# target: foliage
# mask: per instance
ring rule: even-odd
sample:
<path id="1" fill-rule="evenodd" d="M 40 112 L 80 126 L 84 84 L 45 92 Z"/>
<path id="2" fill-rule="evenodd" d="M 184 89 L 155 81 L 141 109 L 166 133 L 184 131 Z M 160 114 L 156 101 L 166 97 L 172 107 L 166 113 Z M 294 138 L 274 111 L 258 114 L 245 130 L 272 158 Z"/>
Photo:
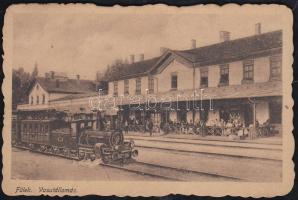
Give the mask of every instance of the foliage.
<path id="1" fill-rule="evenodd" d="M 121 71 L 119 70 L 124 70 L 122 69 L 123 65 L 128 64 L 127 60 L 124 60 L 124 61 L 120 59 L 117 59 L 112 65 L 108 65 L 103 77 L 104 80 L 108 80 L 113 79 L 113 75 L 117 74 Z"/>
<path id="2" fill-rule="evenodd" d="M 28 93 L 30 88 L 34 83 L 35 80 L 38 75 L 38 69 L 36 64 L 31 74 L 29 72 L 23 71 L 25 70 L 21 67 L 17 69 L 13 69 L 12 76 L 12 108 L 15 109 L 18 103 L 19 104 L 24 103 L 28 103 Z"/>

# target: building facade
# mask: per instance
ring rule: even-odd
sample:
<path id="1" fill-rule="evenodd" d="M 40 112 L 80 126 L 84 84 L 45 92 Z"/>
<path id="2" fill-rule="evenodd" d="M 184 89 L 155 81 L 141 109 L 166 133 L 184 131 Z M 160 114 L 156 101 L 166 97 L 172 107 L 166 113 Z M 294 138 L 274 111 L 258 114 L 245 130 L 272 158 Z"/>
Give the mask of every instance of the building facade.
<path id="1" fill-rule="evenodd" d="M 180 51 L 168 50 L 159 57 L 132 63 L 129 65 L 122 66 L 124 70 L 120 73 L 114 79 L 109 81 L 109 96 L 121 99 L 120 106 L 122 110 L 123 120 L 127 120 L 129 117 L 142 119 L 153 118 L 156 123 L 160 123 L 163 121 L 186 121 L 190 123 L 200 120 L 204 120 L 208 124 L 212 124 L 212 122 L 221 120 L 228 121 L 230 117 L 237 115 L 245 126 L 257 123 L 262 124 L 269 121 L 279 127 L 281 123 L 282 95 L 282 85 L 281 81 L 282 67 L 282 31 L 275 31 L 262 34 L 260 33 L 249 37 L 231 40 L 227 36 L 219 43 L 207 46 Z M 138 96 L 141 97 L 140 98 L 141 109 L 134 109 L 131 102 Z M 158 109 L 152 109 L 146 99 L 148 96 L 152 99 L 159 105 Z M 170 107 L 159 106 L 169 99 L 172 103 Z M 134 72 L 136 67 L 138 68 L 138 73 Z M 193 99 L 194 93 L 199 94 Z"/>
<path id="2" fill-rule="evenodd" d="M 50 108 L 78 111 L 87 110 L 114 110 L 119 116 L 122 122 L 136 120 L 144 124 L 147 119 L 152 119 L 156 126 L 170 122 L 184 122 L 193 123 L 203 121 L 207 125 L 211 125 L 218 121 L 228 122 L 233 118 L 238 118 L 242 125 L 247 127 L 270 122 L 281 134 L 282 112 L 282 30 L 264 33 L 259 30 L 256 34 L 248 37 L 231 40 L 228 32 L 221 32 L 219 43 L 201 47 L 196 47 L 196 42 L 192 41 L 191 49 L 185 50 L 173 50 L 163 48 L 160 56 L 149 59 L 144 59 L 144 55 L 140 56 L 140 60 L 136 62 L 133 55 L 129 64 L 123 64 L 120 69 L 108 82 L 108 93 L 103 95 L 98 93 L 96 86 L 89 81 L 83 82 L 77 80 L 59 79 L 58 86 L 63 85 L 63 90 L 57 86 L 57 80 L 47 78 L 39 79 L 32 88 L 29 98 L 30 105 L 18 106 L 18 109 L 31 108 L 40 104 L 45 104 Z M 52 83 L 45 84 L 46 80 Z"/>

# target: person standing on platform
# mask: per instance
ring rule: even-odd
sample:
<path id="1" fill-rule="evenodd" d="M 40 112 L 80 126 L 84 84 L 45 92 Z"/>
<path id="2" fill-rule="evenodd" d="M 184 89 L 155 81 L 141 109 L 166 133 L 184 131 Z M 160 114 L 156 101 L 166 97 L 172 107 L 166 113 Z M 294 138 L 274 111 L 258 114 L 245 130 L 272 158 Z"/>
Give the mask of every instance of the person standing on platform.
<path id="1" fill-rule="evenodd" d="M 153 127 L 153 123 L 151 119 L 150 119 L 148 123 L 148 127 L 150 134 L 151 137 L 152 135 Z"/>

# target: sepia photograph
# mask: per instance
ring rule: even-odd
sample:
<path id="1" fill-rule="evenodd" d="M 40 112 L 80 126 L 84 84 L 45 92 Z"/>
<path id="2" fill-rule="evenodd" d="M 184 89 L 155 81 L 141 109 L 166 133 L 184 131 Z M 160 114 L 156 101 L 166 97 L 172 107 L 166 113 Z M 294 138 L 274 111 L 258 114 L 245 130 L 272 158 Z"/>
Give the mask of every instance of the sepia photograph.
<path id="1" fill-rule="evenodd" d="M 5 17 L 4 38 L 4 62 L 5 82 L 2 87 L 6 106 L 3 132 L 5 144 L 1 153 L 8 152 L 4 159 L 4 179 L 2 186 L 6 193 L 14 195 L 79 195 L 89 194 L 156 195 L 173 193 L 222 195 L 233 194 L 252 196 L 257 195 L 264 196 L 282 194 L 290 190 L 295 175 L 291 158 L 294 149 L 292 133 L 292 100 L 291 95 L 292 67 L 292 14 L 286 7 L 274 5 L 246 6 L 229 5 L 221 7 L 213 5 L 184 8 L 175 8 L 162 5 L 139 7 L 120 7 L 102 8 L 90 5 L 30 5 L 10 6 Z M 218 192 L 211 190 L 212 184 L 222 187 Z M 125 184 L 132 189 L 115 189 Z M 261 186 L 264 190 L 256 190 Z"/>

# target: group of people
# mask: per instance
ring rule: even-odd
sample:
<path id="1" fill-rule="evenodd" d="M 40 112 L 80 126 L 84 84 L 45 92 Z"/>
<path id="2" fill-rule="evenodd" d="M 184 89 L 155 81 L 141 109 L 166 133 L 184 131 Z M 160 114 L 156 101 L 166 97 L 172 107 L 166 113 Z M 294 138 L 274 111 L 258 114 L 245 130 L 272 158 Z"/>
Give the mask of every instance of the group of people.
<path id="1" fill-rule="evenodd" d="M 151 137 L 153 133 L 153 129 L 154 125 L 152 119 L 145 119 L 144 121 L 136 119 L 137 118 L 129 118 L 128 120 L 124 120 L 123 125 L 125 133 L 128 133 L 129 130 L 132 126 L 136 128 L 133 130 L 138 130 L 145 133 L 147 132 L 151 133 L 150 134 Z M 139 128 L 140 127 L 142 128 Z"/>
<path id="2" fill-rule="evenodd" d="M 208 135 L 214 135 L 227 136 L 234 135 L 242 137 L 248 136 L 249 132 L 249 127 L 245 127 L 245 125 L 239 114 L 230 113 L 228 120 L 220 119 L 216 118 L 212 120 L 199 120 L 191 121 L 193 120 L 188 121 L 186 120 L 182 121 L 170 120 L 166 121 L 162 121 L 158 124 L 154 123 L 152 119 L 148 118 L 144 120 L 139 120 L 135 118 L 131 118 L 123 121 L 122 126 L 126 134 L 129 131 L 133 131 L 145 133 L 149 132 L 151 137 L 154 132 L 162 130 L 164 134 L 172 133 L 181 134 L 195 134 L 203 136 Z M 265 124 L 269 124 L 269 120 L 267 120 Z M 257 121 L 257 127 L 259 127 L 259 123 Z"/>

